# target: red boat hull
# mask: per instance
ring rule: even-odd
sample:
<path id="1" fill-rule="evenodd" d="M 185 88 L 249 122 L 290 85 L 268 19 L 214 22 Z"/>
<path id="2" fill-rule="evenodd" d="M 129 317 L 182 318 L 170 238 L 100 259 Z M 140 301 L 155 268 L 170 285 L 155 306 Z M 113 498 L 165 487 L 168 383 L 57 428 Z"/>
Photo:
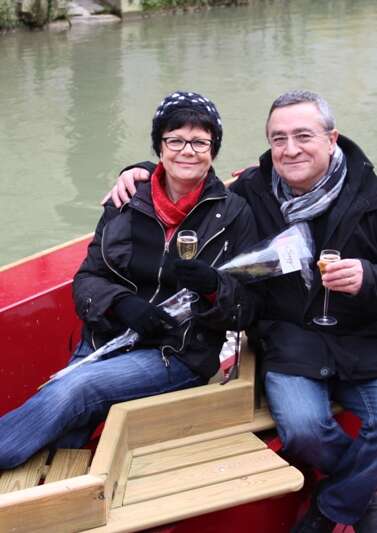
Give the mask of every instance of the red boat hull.
<path id="1" fill-rule="evenodd" d="M 71 285 L 73 276 L 85 255 L 90 236 L 86 237 L 14 265 L 0 269 L 0 335 L 3 355 L 0 371 L 0 387 L 1 393 L 0 415 L 18 406 L 34 393 L 39 385 L 47 380 L 51 374 L 65 365 L 74 345 L 79 339 L 81 324 L 75 313 L 71 293 Z M 301 491 L 277 498 L 269 499 L 232 508 L 179 522 L 179 523 L 152 530 L 157 533 L 260 533 L 287 533 L 295 522 L 298 514 L 304 509 L 311 487 L 309 481 Z M 351 433 L 357 431 L 358 423 L 352 418 L 342 414 L 343 421 Z M 347 528 L 348 533 L 352 532 L 353 528 Z"/>
<path id="2" fill-rule="evenodd" d="M 0 335 L 3 355 L 0 371 L 1 402 L 0 415 L 15 407 L 32 395 L 40 384 L 47 380 L 52 373 L 66 364 L 72 347 L 77 340 L 80 332 L 80 323 L 74 311 L 71 290 L 72 277 L 83 259 L 89 241 L 88 237 L 61 248 L 1 270 L 0 275 Z"/>

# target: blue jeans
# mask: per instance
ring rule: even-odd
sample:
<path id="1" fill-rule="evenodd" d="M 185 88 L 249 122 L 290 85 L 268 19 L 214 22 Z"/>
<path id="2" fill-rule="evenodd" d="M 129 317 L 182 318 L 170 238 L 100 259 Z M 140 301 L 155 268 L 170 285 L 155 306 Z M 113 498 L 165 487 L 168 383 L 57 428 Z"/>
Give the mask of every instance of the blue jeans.
<path id="1" fill-rule="evenodd" d="M 372 496 L 377 487 L 377 380 L 347 382 L 334 379 L 323 381 L 272 372 L 268 372 L 265 380 L 266 392 L 272 415 L 276 423 L 279 436 L 283 444 L 283 451 L 320 470 L 328 476 L 322 485 L 318 500 L 318 505 L 323 514 L 337 523 L 352 524 L 359 520 L 365 511 Z M 351 411 L 360 418 L 362 424 L 358 437 L 353 439 L 345 433 L 332 416 L 330 401 L 338 401 L 344 408 Z"/>
<path id="2" fill-rule="evenodd" d="M 205 384 L 206 380 L 193 372 L 187 366 L 174 356 L 170 358 L 170 366 L 166 367 L 162 359 L 160 349 L 139 349 L 104 360 L 81 366 L 60 379 L 45 386 L 18 408 L 0 417 L 0 469 L 12 468 L 22 463 L 39 450 L 45 447 L 80 447 L 85 444 L 98 424 L 105 419 L 111 406 L 116 403 Z M 76 361 L 79 357 L 89 354 L 92 350 L 87 343 L 81 342 L 70 362 Z"/>

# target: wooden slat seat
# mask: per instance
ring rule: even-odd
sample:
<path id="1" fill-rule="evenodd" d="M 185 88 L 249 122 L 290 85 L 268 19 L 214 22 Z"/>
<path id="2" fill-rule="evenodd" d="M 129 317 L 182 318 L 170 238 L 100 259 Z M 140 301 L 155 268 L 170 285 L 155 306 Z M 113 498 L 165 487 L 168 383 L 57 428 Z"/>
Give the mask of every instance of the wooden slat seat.
<path id="1" fill-rule="evenodd" d="M 243 433 L 239 434 L 205 440 L 190 444 L 181 444 L 177 441 L 175 447 L 161 451 L 146 453 L 138 456 L 137 449 L 134 451 L 132 464 L 129 475 L 129 480 L 136 478 L 143 478 L 146 476 L 159 473 L 200 464 L 220 458 L 226 458 L 263 449 L 267 446 L 261 440 L 251 433 Z M 213 435 L 209 434 L 209 438 Z"/>
<path id="2" fill-rule="evenodd" d="M 45 483 L 49 483 L 60 480 L 76 477 L 87 473 L 91 458 L 91 451 L 86 449 L 58 449 L 54 456 L 45 479 Z"/>
<path id="3" fill-rule="evenodd" d="M 12 470 L 2 471 L 0 479 L 0 494 L 12 492 L 24 489 L 38 485 L 43 475 L 46 461 L 48 456 L 48 450 L 44 450 L 35 455 L 24 464 Z"/>
<path id="4" fill-rule="evenodd" d="M 131 505 L 112 509 L 106 526 L 101 527 L 96 529 L 95 533 L 123 533 L 139 531 L 160 524 L 168 523 L 174 520 L 185 519 L 208 512 L 224 509 L 232 505 L 239 505 L 282 494 L 295 490 L 299 490 L 302 485 L 302 480 L 293 466 L 282 469 L 276 469 L 251 476 L 242 476 L 222 483 L 209 485 L 201 488 L 157 498 Z M 251 532 L 253 526 L 250 524 Z"/>
<path id="5" fill-rule="evenodd" d="M 91 451 L 84 449 L 58 449 L 54 455 L 49 466 L 46 465 L 49 453 L 45 449 L 32 457 L 25 463 L 14 469 L 3 471 L 0 476 L 0 494 L 21 490 L 39 485 L 42 480 L 46 483 L 67 479 L 86 474 L 91 460 Z"/>
<path id="6" fill-rule="evenodd" d="M 90 471 L 91 476 L 105 476 L 105 495 L 108 511 L 107 524 L 97 529 L 96 533 L 133 532 L 236 505 L 299 490 L 302 486 L 304 479 L 302 474 L 267 447 L 265 443 L 253 433 L 254 429 L 265 428 L 275 426 L 265 405 L 254 414 L 254 358 L 245 355 L 245 342 L 240 378 L 223 385 L 215 383 L 205 386 L 123 403 L 113 406 L 106 422 Z"/>
<path id="7" fill-rule="evenodd" d="M 186 493 L 194 489 L 204 488 L 242 477 L 247 477 L 251 480 L 254 474 L 287 467 L 287 463 L 266 447 L 266 445 L 252 433 L 245 433 L 239 435 L 206 441 L 202 443 L 180 447 L 160 453 L 150 454 L 136 458 L 132 461 L 123 502 L 124 506 L 166 496 L 171 494 Z"/>

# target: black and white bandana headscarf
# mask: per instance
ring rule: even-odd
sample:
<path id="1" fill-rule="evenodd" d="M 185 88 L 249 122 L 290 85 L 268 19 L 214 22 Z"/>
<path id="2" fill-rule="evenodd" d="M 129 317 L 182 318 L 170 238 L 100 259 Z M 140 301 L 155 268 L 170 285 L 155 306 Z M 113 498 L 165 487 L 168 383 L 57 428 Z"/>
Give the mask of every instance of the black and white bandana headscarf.
<path id="1" fill-rule="evenodd" d="M 152 140 L 154 137 L 154 132 L 160 130 L 160 125 L 162 121 L 166 121 L 168 117 L 178 109 L 192 109 L 207 116 L 213 126 L 214 136 L 213 142 L 215 155 L 219 150 L 221 145 L 223 133 L 222 122 L 218 111 L 214 103 L 206 97 L 194 92 L 179 91 L 175 91 L 164 98 L 160 103 L 153 118 L 152 127 Z"/>

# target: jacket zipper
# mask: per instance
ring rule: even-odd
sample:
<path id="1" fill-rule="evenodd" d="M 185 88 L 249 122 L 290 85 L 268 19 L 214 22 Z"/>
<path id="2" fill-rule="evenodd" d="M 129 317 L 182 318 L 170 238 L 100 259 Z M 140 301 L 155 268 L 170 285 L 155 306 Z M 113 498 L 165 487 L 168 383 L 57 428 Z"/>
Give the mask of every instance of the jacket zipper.
<path id="1" fill-rule="evenodd" d="M 212 267 L 214 267 L 214 266 L 218 260 L 222 253 L 226 252 L 228 248 L 229 241 L 227 240 L 226 239 L 222 248 L 219 252 L 214 260 L 211 264 Z"/>
<path id="2" fill-rule="evenodd" d="M 161 285 L 161 279 L 162 267 L 164 262 L 164 258 L 167 253 L 168 253 L 169 249 L 169 243 L 170 242 L 166 241 L 166 237 L 165 230 L 161 222 L 156 217 L 155 221 L 156 220 L 160 226 L 163 233 L 164 239 L 164 248 L 163 253 L 161 257 L 160 264 L 157 276 L 157 286 L 155 291 L 149 301 L 151 303 L 153 302 L 159 292 Z"/>
<path id="3" fill-rule="evenodd" d="M 188 332 L 191 324 L 191 320 L 187 326 L 183 334 L 181 344 L 179 348 L 175 348 L 174 346 L 169 345 L 165 345 L 161 347 L 161 351 L 162 357 L 166 367 L 170 367 L 170 363 L 168 357 L 168 356 L 165 355 L 164 350 L 168 348 L 172 349 L 175 352 L 180 352 L 183 350 Z"/>
<path id="4" fill-rule="evenodd" d="M 169 246 L 171 241 L 178 232 L 181 225 L 180 223 L 168 242 L 165 240 L 164 251 L 161 260 L 160 267 L 158 273 L 158 284 L 155 292 L 152 297 L 149 301 L 152 303 L 158 294 L 161 286 L 161 275 L 162 271 L 163 259 L 169 251 Z M 163 361 L 166 368 L 170 368 L 170 363 L 169 358 L 165 355 L 164 350 L 170 347 L 174 351 L 181 352 L 184 346 L 185 341 L 191 322 L 190 322 L 185 331 L 183 335 L 181 346 L 177 349 L 170 345 L 166 345 L 161 348 L 161 356 Z M 188 219 L 187 218 L 198 206 L 207 201 L 211 201 L 221 199 L 225 196 L 220 196 L 218 197 L 213 197 L 205 199 L 200 202 L 194 206 L 191 210 L 186 216 L 184 220 Z M 197 253 L 195 256 L 196 258 L 200 254 L 207 244 L 223 232 L 225 231 L 225 227 L 224 227 L 209 239 L 208 240 Z M 220 252 L 216 257 L 211 266 L 216 262 L 218 258 L 222 251 L 227 249 L 228 241 L 226 241 L 223 247 Z M 156 220 L 159 224 L 163 232 L 165 238 L 165 231 L 163 226 L 160 221 L 156 217 Z"/>
<path id="5" fill-rule="evenodd" d="M 91 336 L 91 342 L 94 349 L 95 350 L 97 350 L 96 344 L 94 338 L 94 332 L 92 329 Z"/>
<path id="6" fill-rule="evenodd" d="M 196 204 L 186 216 L 184 220 L 186 220 L 192 213 L 195 209 L 196 209 L 202 204 L 208 201 L 219 200 L 226 198 L 226 195 L 220 195 L 222 196 L 214 197 L 209 197 L 202 200 Z"/>
<path id="7" fill-rule="evenodd" d="M 195 257 L 198 257 L 202 252 L 205 247 L 216 238 L 225 231 L 226 227 L 223 227 L 223 228 L 206 241 L 201 248 L 197 253 Z M 216 262 L 220 256 L 222 252 L 226 250 L 228 245 L 228 241 L 225 241 L 224 245 L 223 246 L 211 264 L 212 267 Z"/>
<path id="8" fill-rule="evenodd" d="M 161 285 L 160 280 L 162 269 L 163 259 L 169 250 L 169 246 L 171 241 L 179 231 L 182 224 L 179 224 L 175 231 L 170 238 L 169 242 L 165 241 L 164 251 L 161 260 L 162 258 L 158 274 L 158 284 L 155 292 L 152 297 L 149 301 L 152 303 L 158 294 Z M 216 197 L 212 197 L 204 199 L 193 207 L 191 210 L 186 216 L 184 220 L 186 220 L 188 216 L 192 214 L 195 209 L 200 205 L 208 201 L 219 200 L 226 197 L 223 195 Z M 204 247 L 213 239 L 223 232 L 226 228 L 224 227 L 207 241 L 197 253 L 195 256 L 195 258 L 201 253 Z M 162 230 L 165 238 L 165 232 L 164 228 L 159 219 L 155 218 Z"/>
<path id="9" fill-rule="evenodd" d="M 169 243 L 166 239 L 166 235 L 164 227 L 158 218 L 154 220 L 156 220 L 161 228 L 164 238 L 164 247 L 162 256 L 160 262 L 157 278 L 157 286 L 155 291 L 149 301 L 151 303 L 153 302 L 159 292 L 161 285 L 161 280 L 162 266 L 164 262 L 164 256 L 168 253 L 169 249 Z M 161 357 L 164 364 L 167 369 L 171 368 L 170 367 L 170 362 L 167 356 L 164 354 L 163 347 L 161 347 Z M 170 376 L 169 379 L 170 381 Z"/>
<path id="10" fill-rule="evenodd" d="M 123 276 L 116 270 L 110 265 L 106 259 L 104 252 L 104 241 L 106 226 L 103 231 L 101 242 L 101 253 L 104 261 L 106 265 L 112 272 L 135 288 L 135 292 L 139 291 L 137 285 L 132 282 L 127 278 Z M 186 216 L 184 220 L 186 220 L 188 216 L 192 214 L 194 210 L 198 208 L 202 204 L 209 201 L 218 200 L 225 198 L 226 196 L 222 195 L 217 197 L 211 197 L 204 199 L 193 207 L 189 213 Z M 152 302 L 158 293 L 160 288 L 160 278 L 162 267 L 162 261 L 161 263 L 158 275 L 158 286 L 153 296 L 149 301 Z M 213 236 L 205 243 L 201 249 L 196 255 L 197 256 L 210 241 L 225 230 L 225 226 L 222 230 Z M 165 232 L 164 228 L 159 220 L 155 217 L 151 217 L 158 222 L 163 232 L 165 241 Z M 165 242 L 163 258 L 169 249 L 169 243 Z M 172 239 L 178 231 L 181 225 L 180 224 L 172 236 Z M 142 212 L 148 216 L 152 216 L 143 211 Z"/>

